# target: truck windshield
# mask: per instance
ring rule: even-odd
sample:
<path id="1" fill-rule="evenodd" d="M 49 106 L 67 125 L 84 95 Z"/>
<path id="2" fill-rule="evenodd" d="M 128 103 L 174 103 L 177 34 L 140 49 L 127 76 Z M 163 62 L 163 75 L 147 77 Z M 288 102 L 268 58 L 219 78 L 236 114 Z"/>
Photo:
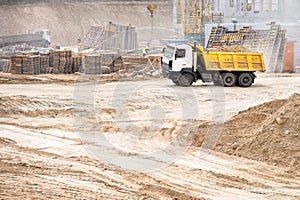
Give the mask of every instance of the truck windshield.
<path id="1" fill-rule="evenodd" d="M 164 53 L 164 57 L 169 58 L 167 59 L 171 59 L 173 55 L 174 51 L 174 48 L 173 47 L 169 47 L 169 46 L 165 48 Z"/>

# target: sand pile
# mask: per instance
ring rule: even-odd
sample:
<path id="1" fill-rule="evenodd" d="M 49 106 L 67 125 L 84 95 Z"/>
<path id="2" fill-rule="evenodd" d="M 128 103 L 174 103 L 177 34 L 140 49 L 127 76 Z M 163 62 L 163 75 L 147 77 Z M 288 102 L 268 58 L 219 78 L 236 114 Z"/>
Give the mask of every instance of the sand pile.
<path id="1" fill-rule="evenodd" d="M 252 159 L 266 162 L 273 165 L 277 165 L 287 167 L 292 170 L 300 168 L 300 94 L 295 94 L 285 100 L 277 100 L 253 107 L 241 112 L 224 124 L 223 130 L 221 134 L 215 149 L 219 151 Z M 202 126 L 199 127 L 200 133 L 194 144 L 197 146 L 201 145 L 203 139 L 202 134 L 207 132 L 208 125 Z"/>

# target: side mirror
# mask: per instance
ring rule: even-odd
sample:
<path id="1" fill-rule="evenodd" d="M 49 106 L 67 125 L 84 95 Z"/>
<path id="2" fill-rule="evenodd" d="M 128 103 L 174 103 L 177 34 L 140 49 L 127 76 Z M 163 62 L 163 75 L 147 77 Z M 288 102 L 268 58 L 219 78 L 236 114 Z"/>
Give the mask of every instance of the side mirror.
<path id="1" fill-rule="evenodd" d="M 175 60 L 177 60 L 178 56 L 179 55 L 175 54 Z"/>

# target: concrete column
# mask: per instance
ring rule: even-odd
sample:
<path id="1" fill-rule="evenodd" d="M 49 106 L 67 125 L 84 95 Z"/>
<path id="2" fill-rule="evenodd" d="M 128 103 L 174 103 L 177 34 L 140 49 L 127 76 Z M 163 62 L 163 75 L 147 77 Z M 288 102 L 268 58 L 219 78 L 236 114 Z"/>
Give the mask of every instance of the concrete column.
<path id="1" fill-rule="evenodd" d="M 174 27 L 177 23 L 177 10 L 176 7 L 177 9 L 176 3 L 177 5 L 177 0 L 173 0 L 173 25 Z"/>

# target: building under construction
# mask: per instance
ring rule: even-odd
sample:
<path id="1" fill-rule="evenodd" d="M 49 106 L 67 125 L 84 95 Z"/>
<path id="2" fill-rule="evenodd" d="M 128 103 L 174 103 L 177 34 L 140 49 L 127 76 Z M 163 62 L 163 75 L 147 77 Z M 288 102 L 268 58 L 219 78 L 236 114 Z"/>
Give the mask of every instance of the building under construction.
<path id="1" fill-rule="evenodd" d="M 264 52 L 267 71 L 272 72 L 282 72 L 287 71 L 291 72 L 295 70 L 295 66 L 300 66 L 300 58 L 295 57 L 291 63 L 292 67 L 288 70 L 284 69 L 284 59 L 287 46 L 289 51 L 296 55 L 300 53 L 300 38 L 300 25 L 297 12 L 293 12 L 300 8 L 300 3 L 290 0 L 281 1 L 277 0 L 197 0 L 195 5 L 189 5 L 190 1 L 184 0 L 173 0 L 173 19 L 174 27 L 185 36 L 192 32 L 188 28 L 197 23 L 201 25 L 201 29 L 196 33 L 202 38 L 201 44 L 209 48 L 213 46 L 235 45 L 240 45 L 247 48 L 252 51 Z M 211 14 L 211 19 L 204 18 L 207 13 Z M 248 27 L 246 32 L 242 27 Z M 197 6 L 196 10 L 193 6 Z M 196 37 L 191 38 L 196 40 Z"/>

